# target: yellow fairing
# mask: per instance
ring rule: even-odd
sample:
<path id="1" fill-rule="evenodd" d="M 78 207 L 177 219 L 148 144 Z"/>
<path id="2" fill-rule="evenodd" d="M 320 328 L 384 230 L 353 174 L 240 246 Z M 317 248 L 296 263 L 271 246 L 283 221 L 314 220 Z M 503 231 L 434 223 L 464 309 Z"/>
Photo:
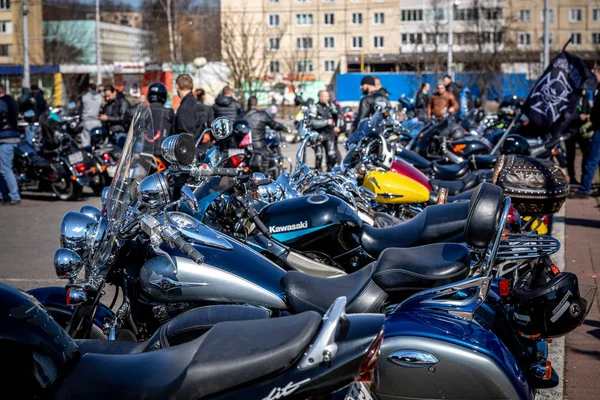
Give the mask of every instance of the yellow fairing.
<path id="1" fill-rule="evenodd" d="M 536 219 L 531 225 L 530 229 L 531 231 L 535 231 L 540 235 L 544 235 L 549 233 L 548 228 L 540 219 Z M 524 216 L 522 219 L 525 221 L 530 221 L 532 217 L 530 216 Z"/>
<path id="2" fill-rule="evenodd" d="M 362 186 L 376 194 L 375 200 L 380 203 L 389 204 L 407 204 L 424 203 L 429 201 L 430 193 L 426 187 L 412 179 L 403 175 L 389 171 L 381 171 L 373 170 L 366 173 Z"/>

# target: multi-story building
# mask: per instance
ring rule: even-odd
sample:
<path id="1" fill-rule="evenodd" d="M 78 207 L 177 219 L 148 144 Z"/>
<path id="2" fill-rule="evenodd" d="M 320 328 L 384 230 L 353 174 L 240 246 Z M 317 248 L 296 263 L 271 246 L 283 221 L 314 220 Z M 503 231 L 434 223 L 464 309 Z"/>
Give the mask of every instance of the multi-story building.
<path id="1" fill-rule="evenodd" d="M 221 20 L 227 19 L 234 15 L 245 14 L 247 18 L 264 25 L 265 29 L 255 30 L 253 35 L 265 43 L 265 53 L 261 56 L 270 60 L 268 73 L 273 74 L 307 74 L 316 79 L 329 81 L 336 72 L 357 71 L 391 71 L 395 69 L 394 55 L 398 55 L 399 41 L 398 29 L 399 23 L 398 0 L 241 0 L 221 0 Z M 227 62 L 226 46 L 222 45 L 223 59 Z M 222 40 L 227 40 L 228 33 L 221 32 Z"/>
<path id="2" fill-rule="evenodd" d="M 138 12 L 112 11 L 106 11 L 104 12 L 100 12 L 100 21 L 103 22 L 127 26 L 135 28 L 141 28 L 143 24 L 143 14 Z M 85 18 L 89 20 L 95 20 L 96 16 L 95 13 L 87 13 Z"/>
<path id="3" fill-rule="evenodd" d="M 21 2 L 17 1 L 0 0 L 0 65 L 23 65 L 23 44 L 22 19 Z M 29 51 L 30 63 L 33 65 L 41 65 L 44 61 L 42 19 L 42 6 L 40 1 L 30 1 L 28 7 L 28 23 Z"/>
<path id="4" fill-rule="evenodd" d="M 138 62 L 149 61 L 149 46 L 153 37 L 151 32 L 137 28 L 100 22 L 100 45 L 101 59 L 103 63 L 124 62 Z M 68 45 L 82 51 L 80 58 L 73 64 L 96 64 L 96 20 L 64 20 L 60 21 L 48 21 L 44 22 L 46 32 L 54 36 L 59 37 Z"/>

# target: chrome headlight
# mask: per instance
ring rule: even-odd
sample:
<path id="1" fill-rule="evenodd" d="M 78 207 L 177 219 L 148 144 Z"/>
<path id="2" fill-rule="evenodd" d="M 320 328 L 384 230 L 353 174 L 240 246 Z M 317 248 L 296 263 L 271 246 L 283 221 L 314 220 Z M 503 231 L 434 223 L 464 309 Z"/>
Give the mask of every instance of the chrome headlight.
<path id="1" fill-rule="evenodd" d="M 88 216 L 93 218 L 97 221 L 99 221 L 101 216 L 101 211 L 96 207 L 88 205 L 84 205 L 80 210 L 80 212 Z"/>
<path id="2" fill-rule="evenodd" d="M 66 214 L 63 218 L 61 226 L 61 231 L 60 242 L 61 246 L 77 253 L 81 258 L 86 259 L 94 248 L 94 244 L 96 232 L 99 222 L 95 219 L 83 213 L 71 211 Z"/>
<path id="3" fill-rule="evenodd" d="M 151 208 L 162 208 L 170 202 L 170 193 L 168 184 L 165 177 L 162 173 L 156 173 L 143 179 L 138 186 L 138 199 Z"/>
<path id="4" fill-rule="evenodd" d="M 75 252 L 69 249 L 65 248 L 60 248 L 55 252 L 54 261 L 54 265 L 56 274 L 58 278 L 63 279 L 72 279 L 76 277 L 84 265 L 83 261 L 79 255 Z"/>

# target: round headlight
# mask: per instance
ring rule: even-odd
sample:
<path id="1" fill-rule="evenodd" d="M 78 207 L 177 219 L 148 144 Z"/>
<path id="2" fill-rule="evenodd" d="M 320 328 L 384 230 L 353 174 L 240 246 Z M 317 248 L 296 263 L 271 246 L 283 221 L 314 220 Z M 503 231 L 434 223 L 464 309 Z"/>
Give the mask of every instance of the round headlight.
<path id="1" fill-rule="evenodd" d="M 60 243 L 62 247 L 69 249 L 77 253 L 83 259 L 87 258 L 92 250 L 96 231 L 98 224 L 97 220 L 83 213 L 71 211 L 66 214 L 63 218 L 61 226 L 61 230 Z"/>
<path id="2" fill-rule="evenodd" d="M 80 210 L 80 212 L 88 216 L 93 218 L 98 221 L 100 221 L 99 220 L 101 216 L 101 211 L 96 207 L 88 205 L 84 205 Z"/>
<path id="3" fill-rule="evenodd" d="M 55 252 L 54 261 L 54 265 L 56 273 L 58 278 L 63 279 L 71 279 L 75 278 L 83 266 L 84 265 L 83 261 L 79 255 L 72 250 L 64 248 L 60 248 Z"/>
<path id="4" fill-rule="evenodd" d="M 160 172 L 149 176 L 143 179 L 138 186 L 138 199 L 151 208 L 159 208 L 169 203 L 170 199 L 170 193 L 168 185 L 164 175 Z"/>

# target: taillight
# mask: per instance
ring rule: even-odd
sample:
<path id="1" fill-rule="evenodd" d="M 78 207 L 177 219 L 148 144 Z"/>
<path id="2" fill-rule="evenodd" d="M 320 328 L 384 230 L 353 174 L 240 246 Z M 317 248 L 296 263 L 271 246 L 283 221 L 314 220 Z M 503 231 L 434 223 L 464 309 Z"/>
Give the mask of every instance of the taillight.
<path id="1" fill-rule="evenodd" d="M 109 162 L 111 161 L 111 157 L 109 153 L 103 153 L 102 152 L 101 157 L 105 162 Z"/>
<path id="2" fill-rule="evenodd" d="M 549 222 L 549 216 L 546 215 L 542 217 L 542 223 L 547 226 L 548 226 Z"/>
<path id="3" fill-rule="evenodd" d="M 510 291 L 510 281 L 506 279 L 502 279 L 498 281 L 499 295 L 502 297 L 506 297 L 509 295 Z"/>
<path id="4" fill-rule="evenodd" d="M 75 171 L 81 174 L 85 174 L 87 168 L 84 163 L 78 163 L 73 166 L 73 167 Z"/>
<path id="5" fill-rule="evenodd" d="M 384 336 L 384 330 L 382 329 L 379 334 L 372 346 L 369 349 L 361 365 L 359 372 L 358 382 L 369 382 L 373 380 L 374 373 L 380 352 L 380 348 L 382 344 Z"/>
<path id="6" fill-rule="evenodd" d="M 514 208 L 512 204 L 511 203 L 509 210 L 507 218 L 507 222 L 512 224 L 516 224 L 519 223 L 520 215 L 518 211 Z"/>

